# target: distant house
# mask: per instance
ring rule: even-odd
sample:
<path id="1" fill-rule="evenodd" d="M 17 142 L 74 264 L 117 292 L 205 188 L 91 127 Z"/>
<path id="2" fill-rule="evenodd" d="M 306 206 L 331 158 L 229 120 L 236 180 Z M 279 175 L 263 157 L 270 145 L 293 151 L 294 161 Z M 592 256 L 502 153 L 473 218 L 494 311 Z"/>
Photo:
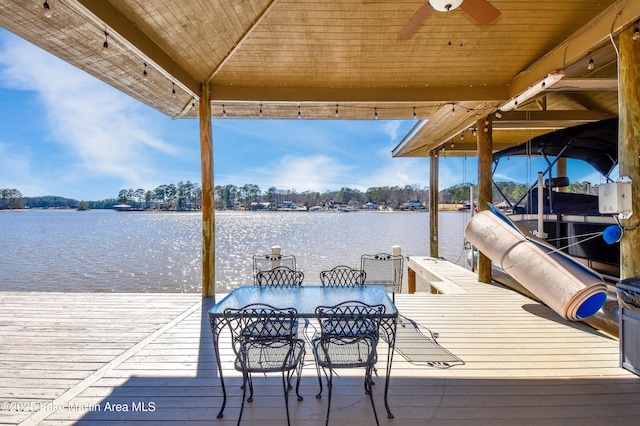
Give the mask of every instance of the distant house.
<path id="1" fill-rule="evenodd" d="M 418 201 L 409 201 L 411 202 L 406 202 L 402 204 L 402 208 L 405 209 L 421 209 L 422 207 L 421 203 Z"/>
<path id="2" fill-rule="evenodd" d="M 363 209 L 368 210 L 378 210 L 378 204 L 373 202 L 367 202 L 363 207 Z"/>
<path id="3" fill-rule="evenodd" d="M 293 210 L 297 209 L 297 207 L 295 203 L 291 201 L 283 201 L 282 204 L 282 208 L 285 209 L 293 209 Z"/>
<path id="4" fill-rule="evenodd" d="M 250 206 L 250 210 L 262 210 L 269 209 L 270 203 L 266 202 L 251 202 Z"/>

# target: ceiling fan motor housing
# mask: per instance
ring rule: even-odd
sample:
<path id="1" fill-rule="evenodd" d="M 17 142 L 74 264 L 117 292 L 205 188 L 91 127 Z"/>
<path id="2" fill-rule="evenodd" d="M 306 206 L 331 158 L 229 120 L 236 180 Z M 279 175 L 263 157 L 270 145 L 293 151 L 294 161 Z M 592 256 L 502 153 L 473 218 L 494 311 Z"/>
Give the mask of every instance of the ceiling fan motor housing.
<path id="1" fill-rule="evenodd" d="M 429 3 L 432 7 L 434 9 L 441 12 L 445 12 L 456 9 L 458 7 L 462 4 L 463 0 L 429 0 Z"/>

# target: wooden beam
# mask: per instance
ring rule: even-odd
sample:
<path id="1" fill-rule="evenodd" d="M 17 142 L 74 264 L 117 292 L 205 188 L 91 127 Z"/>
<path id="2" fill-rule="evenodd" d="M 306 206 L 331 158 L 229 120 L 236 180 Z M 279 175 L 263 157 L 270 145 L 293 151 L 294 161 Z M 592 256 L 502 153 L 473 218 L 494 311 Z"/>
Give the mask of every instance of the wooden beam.
<path id="1" fill-rule="evenodd" d="M 76 2 L 83 7 L 73 6 L 76 11 L 86 18 L 95 22 L 97 18 L 101 22 L 96 22 L 101 28 L 103 23 L 108 28 L 107 33 L 121 44 L 130 50 L 144 62 L 156 69 L 166 77 L 194 97 L 199 97 L 200 85 L 188 72 L 177 63 L 161 48 L 115 7 L 108 1 L 82 0 Z"/>
<path id="2" fill-rule="evenodd" d="M 202 84 L 201 89 L 199 109 L 200 127 L 201 168 L 202 180 L 202 296 L 206 297 L 215 296 L 215 215 L 213 169 L 213 150 L 210 93 L 210 89 L 208 84 Z"/>
<path id="3" fill-rule="evenodd" d="M 229 86 L 212 84 L 213 102 L 237 102 L 278 102 L 303 104 L 305 102 L 402 102 L 408 103 L 415 102 L 439 102 L 444 103 L 488 101 L 499 101 L 507 98 L 508 87 L 504 86 L 483 86 L 471 87 L 467 86 L 455 87 L 322 87 L 300 86 L 264 87 L 248 86 Z"/>
<path id="4" fill-rule="evenodd" d="M 439 183 L 438 179 L 439 169 L 439 162 L 438 151 L 434 150 L 430 152 L 430 175 L 429 198 L 430 237 L 430 256 L 436 258 L 439 256 L 438 251 L 438 220 L 439 188 L 438 190 Z"/>
<path id="5" fill-rule="evenodd" d="M 613 116 L 599 111 L 591 110 L 557 110 L 535 111 L 514 111 L 502 112 L 502 118 L 493 120 L 492 129 L 520 129 L 541 128 L 560 129 L 590 122 L 613 118 Z"/>
<path id="6" fill-rule="evenodd" d="M 227 62 L 237 52 L 244 42 L 248 37 L 275 5 L 277 2 L 277 0 L 271 0 L 263 9 L 260 13 L 252 23 L 245 31 L 229 52 L 225 55 L 223 59 L 218 65 L 207 80 L 208 84 L 212 80 Z"/>
<path id="7" fill-rule="evenodd" d="M 480 103 L 476 102 L 473 106 L 468 109 L 458 107 L 455 113 L 452 113 L 453 107 L 451 103 L 443 105 L 431 118 L 427 123 L 412 133 L 410 137 L 406 138 L 394 149 L 393 157 L 417 156 L 416 151 L 424 152 L 428 152 L 451 140 L 455 136 L 475 125 L 476 120 L 481 116 L 485 116 L 493 111 L 499 102 L 488 102 Z"/>
<path id="8" fill-rule="evenodd" d="M 573 92 L 596 91 L 618 91 L 618 82 L 617 78 L 564 78 L 544 91 L 549 92 Z"/>
<path id="9" fill-rule="evenodd" d="M 492 120 L 489 118 L 478 120 L 477 124 L 478 178 L 478 211 L 488 210 L 488 205 L 492 200 Z M 478 252 L 478 281 L 486 283 L 491 282 L 491 261 L 484 253 Z"/>
<path id="10" fill-rule="evenodd" d="M 635 26 L 632 25 L 620 34 L 619 40 L 620 48 L 619 71 L 620 86 L 619 107 L 619 143 L 618 147 L 619 169 L 620 176 L 628 176 L 632 182 L 632 204 L 633 214 L 630 219 L 621 220 L 621 224 L 625 229 L 620 244 L 621 253 L 620 268 L 620 279 L 640 277 L 640 259 L 637 254 L 640 246 L 640 145 L 640 92 L 640 40 L 633 40 L 633 33 Z"/>
<path id="11" fill-rule="evenodd" d="M 552 72 L 562 70 L 574 62 L 584 59 L 589 51 L 609 39 L 611 35 L 615 35 L 640 17 L 640 1 L 634 0 L 619 0 L 577 32 L 518 75 L 512 79 L 509 90 L 509 94 L 505 99 L 513 98 Z"/>

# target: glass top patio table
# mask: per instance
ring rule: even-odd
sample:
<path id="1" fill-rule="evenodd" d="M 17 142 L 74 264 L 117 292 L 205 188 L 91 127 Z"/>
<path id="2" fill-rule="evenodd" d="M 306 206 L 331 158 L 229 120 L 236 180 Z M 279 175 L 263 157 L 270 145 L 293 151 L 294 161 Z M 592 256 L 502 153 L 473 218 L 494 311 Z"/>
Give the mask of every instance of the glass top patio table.
<path id="1" fill-rule="evenodd" d="M 226 392 L 219 353 L 218 339 L 220 332 L 225 325 L 224 312 L 227 308 L 238 309 L 251 304 L 258 303 L 266 304 L 279 308 L 296 308 L 299 318 L 316 318 L 315 309 L 319 306 L 333 306 L 348 301 L 357 301 L 372 305 L 381 304 L 385 306 L 385 312 L 381 326 L 381 336 L 388 344 L 388 350 L 384 399 L 388 418 L 394 418 L 387 401 L 390 374 L 395 343 L 396 329 L 398 313 L 397 308 L 387 293 L 384 287 L 371 285 L 347 287 L 328 286 L 272 287 L 250 286 L 238 287 L 208 310 L 208 314 L 210 321 L 217 364 L 223 395 L 223 403 L 217 417 L 221 419 L 226 403 Z"/>
<path id="2" fill-rule="evenodd" d="M 315 309 L 319 306 L 333 306 L 346 301 L 359 301 L 370 305 L 383 304 L 385 308 L 385 318 L 397 317 L 398 313 L 395 306 L 383 287 L 379 286 L 366 285 L 364 286 L 343 287 L 321 286 L 278 287 L 243 286 L 235 289 L 219 302 L 214 305 L 208 312 L 210 316 L 222 318 L 225 309 L 232 308 L 237 309 L 255 303 L 261 303 L 280 308 L 295 308 L 298 312 L 298 316 L 302 318 L 315 318 Z"/>

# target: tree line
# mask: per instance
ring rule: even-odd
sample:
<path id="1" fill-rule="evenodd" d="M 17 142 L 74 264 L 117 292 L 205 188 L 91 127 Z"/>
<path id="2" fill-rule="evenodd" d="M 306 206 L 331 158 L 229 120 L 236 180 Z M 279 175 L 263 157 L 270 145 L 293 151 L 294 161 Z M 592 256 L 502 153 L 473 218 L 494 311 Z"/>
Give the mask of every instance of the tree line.
<path id="1" fill-rule="evenodd" d="M 183 182 L 181 181 L 176 184 L 164 184 L 159 186 L 152 190 L 136 189 L 124 189 L 120 190 L 117 198 L 118 203 L 128 205 L 139 208 L 152 208 L 168 210 L 197 210 L 201 208 L 202 202 L 202 191 L 198 183 L 192 183 L 191 181 Z"/>
<path id="2" fill-rule="evenodd" d="M 286 201 L 305 207 L 320 206 L 332 204 L 342 204 L 355 206 L 373 203 L 395 209 L 402 208 L 403 204 L 411 202 L 417 202 L 426 207 L 429 199 L 429 188 L 417 185 L 372 187 L 363 192 L 357 189 L 344 187 L 337 191 L 318 192 L 314 191 L 297 192 L 295 189 L 285 190 L 270 187 L 263 193 L 256 184 L 248 184 L 241 186 L 229 185 L 215 186 L 215 194 L 216 209 L 247 209 L 262 203 L 268 203 L 271 208 L 276 208 Z M 470 200 L 470 193 L 473 186 L 474 195 L 478 193 L 477 185 L 470 183 L 461 183 L 439 191 L 438 200 L 439 204 L 461 204 Z M 519 200 L 528 192 L 528 186 L 524 184 L 517 184 L 513 182 L 497 182 L 493 188 L 492 203 L 498 203 L 503 201 L 502 192 L 512 203 Z M 589 182 L 569 184 L 568 191 L 573 192 L 586 193 Z"/>
<path id="3" fill-rule="evenodd" d="M 278 189 L 272 186 L 263 192 L 256 184 L 246 184 L 241 186 L 229 185 L 219 185 L 214 188 L 215 205 L 217 209 L 250 209 L 261 204 L 275 209 L 287 202 L 307 207 L 337 204 L 360 206 L 369 202 L 395 209 L 401 208 L 404 203 L 417 202 L 426 207 L 429 199 L 429 188 L 417 185 L 372 187 L 364 191 L 343 186 L 340 190 L 323 192 L 311 191 L 298 192 L 294 189 Z M 117 197 L 98 201 L 81 201 L 55 196 L 33 197 L 23 197 L 18 189 L 0 189 L 0 209 L 45 208 L 76 208 L 80 206 L 92 209 L 108 209 L 117 204 L 126 204 L 136 208 L 175 210 L 199 210 L 202 204 L 202 191 L 199 183 L 181 182 L 177 184 L 161 185 L 152 190 L 136 189 L 121 189 Z M 477 194 L 477 185 L 470 183 L 461 183 L 439 191 L 438 199 L 440 204 L 461 204 L 469 200 L 471 189 Z M 503 202 L 502 192 L 512 203 L 520 200 L 527 192 L 529 186 L 508 181 L 497 182 L 493 189 L 493 203 Z M 588 193 L 591 184 L 585 181 L 570 184 L 567 191 L 577 193 Z"/>

